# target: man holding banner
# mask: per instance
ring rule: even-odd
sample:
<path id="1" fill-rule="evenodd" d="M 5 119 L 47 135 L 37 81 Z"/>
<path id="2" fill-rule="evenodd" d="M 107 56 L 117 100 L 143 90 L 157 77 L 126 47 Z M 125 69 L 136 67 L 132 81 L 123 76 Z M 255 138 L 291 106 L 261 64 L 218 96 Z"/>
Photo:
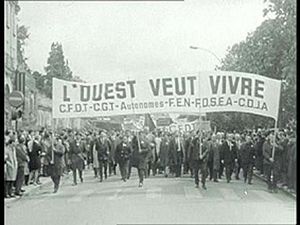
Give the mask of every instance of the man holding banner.
<path id="1" fill-rule="evenodd" d="M 272 193 L 273 192 L 277 193 L 278 191 L 277 182 L 279 178 L 280 174 L 280 152 L 281 152 L 283 148 L 279 145 L 273 132 L 269 132 L 269 133 L 266 138 L 266 140 L 263 146 L 264 165 L 264 169 L 266 173 L 267 177 L 268 190 Z M 270 178 L 273 173 L 273 179 Z M 272 148 L 275 146 L 275 149 Z M 275 150 L 274 152 L 272 151 Z"/>

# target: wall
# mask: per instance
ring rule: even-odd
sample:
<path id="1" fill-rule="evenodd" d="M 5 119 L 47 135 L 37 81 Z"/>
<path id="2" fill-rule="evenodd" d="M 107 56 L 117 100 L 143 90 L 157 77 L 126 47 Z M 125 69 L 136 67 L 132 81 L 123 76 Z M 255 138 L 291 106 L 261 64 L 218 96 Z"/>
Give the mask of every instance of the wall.
<path id="1" fill-rule="evenodd" d="M 4 1 L 5 7 L 4 11 L 5 13 L 4 17 L 5 23 L 5 72 L 4 76 L 5 84 L 5 103 L 4 101 L 5 107 L 5 128 L 12 129 L 11 116 L 11 108 L 8 102 L 7 96 L 14 90 L 13 84 L 15 73 L 17 66 L 17 17 L 16 19 L 17 14 L 20 10 L 20 8 L 17 1 Z"/>

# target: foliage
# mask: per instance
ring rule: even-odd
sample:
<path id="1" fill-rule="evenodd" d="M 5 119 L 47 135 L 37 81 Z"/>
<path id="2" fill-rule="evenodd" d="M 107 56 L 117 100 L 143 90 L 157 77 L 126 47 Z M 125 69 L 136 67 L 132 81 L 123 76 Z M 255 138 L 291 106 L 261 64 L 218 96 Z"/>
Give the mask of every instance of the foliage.
<path id="1" fill-rule="evenodd" d="M 53 78 L 57 78 L 65 80 L 72 80 L 72 72 L 69 66 L 69 65 L 68 61 L 65 61 L 65 60 L 61 43 L 52 43 L 51 48 L 47 62 L 47 64 L 44 69 L 45 69 L 46 74 L 44 78 L 44 88 L 43 86 L 44 91 L 47 96 L 48 97 L 52 98 L 52 80 Z"/>
<path id="2" fill-rule="evenodd" d="M 249 33 L 246 40 L 232 46 L 225 57 L 222 61 L 222 65 L 218 69 L 229 71 L 238 71 L 258 74 L 272 78 L 283 80 L 281 95 L 279 118 L 279 125 L 283 126 L 296 117 L 296 28 L 296 0 L 264 0 L 267 5 L 263 12 L 266 19 L 263 22 L 253 33 Z M 214 114 L 210 115 L 211 121 L 219 127 L 234 126 L 239 127 L 242 125 L 246 128 L 252 128 L 253 124 L 269 124 L 270 120 L 264 117 L 239 113 L 224 113 L 222 114 Z"/>
<path id="3" fill-rule="evenodd" d="M 44 86 L 44 78 L 45 78 L 42 74 L 37 71 L 34 71 L 32 74 L 32 75 L 36 82 L 36 88 L 41 91 L 43 90 Z"/>

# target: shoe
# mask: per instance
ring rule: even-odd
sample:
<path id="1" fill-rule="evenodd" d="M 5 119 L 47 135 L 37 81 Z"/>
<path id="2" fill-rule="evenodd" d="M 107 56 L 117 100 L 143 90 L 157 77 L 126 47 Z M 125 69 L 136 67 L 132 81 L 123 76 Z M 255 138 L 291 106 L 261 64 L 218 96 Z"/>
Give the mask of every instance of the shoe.
<path id="1" fill-rule="evenodd" d="M 23 194 L 22 193 L 18 193 L 18 192 L 14 194 L 17 196 L 23 196 Z"/>
<path id="2" fill-rule="evenodd" d="M 230 180 L 227 180 L 227 183 L 230 183 Z"/>
<path id="3" fill-rule="evenodd" d="M 78 183 L 73 183 L 72 186 L 76 186 L 77 184 Z"/>
<path id="4" fill-rule="evenodd" d="M 250 185 L 254 184 L 252 182 L 248 182 L 249 186 Z"/>
<path id="5" fill-rule="evenodd" d="M 236 177 L 236 180 L 240 180 L 240 178 L 238 177 Z"/>
<path id="6" fill-rule="evenodd" d="M 168 175 L 167 174 L 164 175 L 167 179 Z"/>
<path id="7" fill-rule="evenodd" d="M 56 187 L 53 192 L 53 193 L 57 193 L 58 189 Z"/>
<path id="8" fill-rule="evenodd" d="M 212 180 L 215 182 L 220 182 L 217 180 Z"/>
<path id="9" fill-rule="evenodd" d="M 143 185 L 143 183 L 139 183 L 139 186 L 137 187 L 142 187 Z"/>
<path id="10" fill-rule="evenodd" d="M 196 184 L 195 188 L 199 188 L 199 184 Z"/>
<path id="11" fill-rule="evenodd" d="M 42 183 L 38 181 L 36 184 L 38 185 L 42 185 Z"/>
<path id="12" fill-rule="evenodd" d="M 9 194 L 9 197 L 13 198 L 17 197 L 13 194 Z"/>
<path id="13" fill-rule="evenodd" d="M 25 190 L 21 189 L 21 192 L 25 192 Z"/>
<path id="14" fill-rule="evenodd" d="M 103 179 L 100 179 L 100 183 L 103 182 Z"/>
<path id="15" fill-rule="evenodd" d="M 208 190 L 207 189 L 205 185 L 204 183 L 202 186 L 202 187 L 204 190 Z"/>
<path id="16" fill-rule="evenodd" d="M 80 178 L 81 182 L 82 184 L 83 182 L 83 178 Z"/>

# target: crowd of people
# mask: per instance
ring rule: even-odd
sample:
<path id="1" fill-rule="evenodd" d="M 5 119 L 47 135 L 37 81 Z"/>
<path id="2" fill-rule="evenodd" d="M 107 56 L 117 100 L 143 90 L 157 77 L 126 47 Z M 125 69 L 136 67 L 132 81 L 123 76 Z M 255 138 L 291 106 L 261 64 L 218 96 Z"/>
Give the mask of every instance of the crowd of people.
<path id="1" fill-rule="evenodd" d="M 151 132 L 147 129 L 140 131 L 114 131 L 96 130 L 83 132 L 66 129 L 54 133 L 50 130 L 43 129 L 38 131 L 6 131 L 5 136 L 5 197 L 10 198 L 23 195 L 23 185 L 40 185 L 39 176 L 50 176 L 54 184 L 54 194 L 59 190 L 61 176 L 73 172 L 73 185 L 77 185 L 77 178 L 79 177 L 80 182 L 84 182 L 84 171 L 86 167 L 93 168 L 95 178 L 102 182 L 110 176 L 116 175 L 116 169 L 119 168 L 122 180 L 126 182 L 130 178 L 132 167 L 137 168 L 139 177 L 139 187 L 143 186 L 144 177 L 160 175 L 166 177 L 180 177 L 185 173 L 194 178 L 196 188 L 201 184 L 203 189 L 207 189 L 206 184 L 207 179 L 216 182 L 224 178 L 229 184 L 232 179 L 243 179 L 246 184 L 251 185 L 254 168 L 267 178 L 267 187 L 270 192 L 277 192 L 278 181 L 282 183 L 291 189 L 296 190 L 296 132 L 287 130 L 281 130 L 277 132 L 270 130 L 246 131 L 241 133 L 205 132 L 193 131 L 185 133 L 178 132 L 172 133 L 157 130 Z"/>

